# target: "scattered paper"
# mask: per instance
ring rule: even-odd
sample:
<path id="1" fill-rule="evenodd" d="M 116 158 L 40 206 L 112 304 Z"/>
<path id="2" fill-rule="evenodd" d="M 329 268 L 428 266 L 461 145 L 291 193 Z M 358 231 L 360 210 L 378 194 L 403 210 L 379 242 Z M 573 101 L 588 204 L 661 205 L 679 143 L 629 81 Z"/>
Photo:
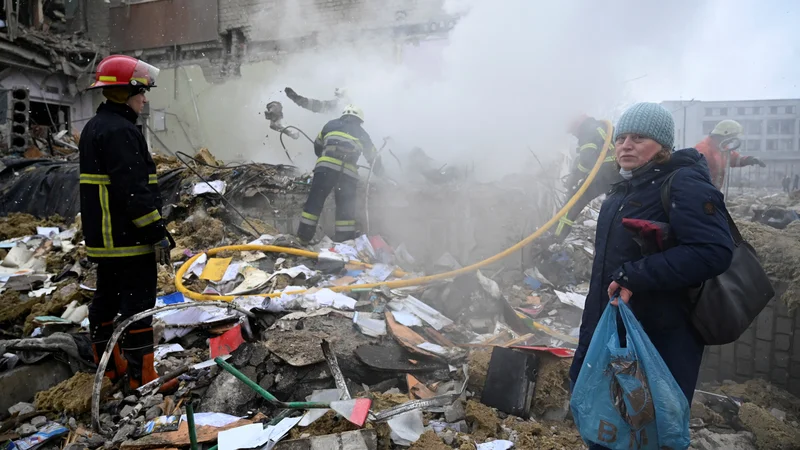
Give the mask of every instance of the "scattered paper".
<path id="1" fill-rule="evenodd" d="M 243 418 L 223 413 L 213 412 L 201 412 L 199 413 L 194 413 L 194 417 L 195 427 L 203 426 L 224 427 Z M 187 421 L 187 416 L 184 413 L 179 420 L 184 421 Z"/>
<path id="2" fill-rule="evenodd" d="M 193 274 L 199 278 L 202 273 L 208 258 L 207 254 L 204 253 L 198 257 L 198 259 L 193 262 L 187 271 L 184 275 L 184 279 L 186 279 Z"/>
<path id="3" fill-rule="evenodd" d="M 372 268 L 367 271 L 367 275 L 375 278 L 381 281 L 385 281 L 394 271 L 393 267 L 383 264 L 375 264 Z"/>
<path id="4" fill-rule="evenodd" d="M 181 292 L 176 292 L 162 297 L 157 297 L 156 302 L 156 307 L 181 303 L 187 301 L 184 296 Z"/>
<path id="5" fill-rule="evenodd" d="M 208 193 L 219 193 L 220 195 L 225 194 L 226 184 L 224 180 L 217 180 L 209 182 L 200 182 L 194 185 L 193 190 L 193 195 L 196 196 Z"/>
<path id="6" fill-rule="evenodd" d="M 572 292 L 563 292 L 555 290 L 557 296 L 562 303 L 573 306 L 579 308 L 583 310 L 585 306 L 586 295 Z"/>
<path id="7" fill-rule="evenodd" d="M 261 447 L 269 442 L 276 443 L 286 435 L 301 419 L 301 416 L 296 418 L 286 418 L 274 426 L 268 426 L 265 428 L 260 423 L 243 426 L 220 432 L 218 436 L 218 450 L 228 450 L 247 449 Z"/>
<path id="8" fill-rule="evenodd" d="M 374 260 L 376 256 L 376 253 L 369 239 L 366 235 L 362 235 L 355 239 L 355 245 L 359 255 L 364 255 L 366 260 Z"/>
<path id="9" fill-rule="evenodd" d="M 502 296 L 499 285 L 495 281 L 488 278 L 483 275 L 479 269 L 476 273 L 478 278 L 479 282 L 485 291 L 491 295 L 494 299 L 498 299 Z"/>
<path id="10" fill-rule="evenodd" d="M 358 252 L 355 247 L 345 244 L 338 243 L 333 247 L 333 251 L 338 254 L 346 256 L 350 259 L 358 259 Z"/>
<path id="11" fill-rule="evenodd" d="M 357 328 L 365 335 L 373 337 L 378 337 L 386 335 L 387 330 L 385 321 L 371 318 L 368 313 L 358 312 L 354 313 L 353 321 Z"/>
<path id="12" fill-rule="evenodd" d="M 346 264 L 352 257 L 348 255 L 339 253 L 337 252 L 333 252 L 327 249 L 322 249 L 318 254 L 318 262 L 337 262 Z"/>
<path id="13" fill-rule="evenodd" d="M 388 420 L 388 424 L 391 430 L 390 437 L 392 441 L 396 444 L 404 446 L 408 446 L 417 441 L 424 431 L 423 414 L 420 408 L 397 415 Z"/>
<path id="14" fill-rule="evenodd" d="M 312 300 L 319 306 L 328 306 L 337 309 L 353 310 L 356 304 L 356 300 L 343 294 L 335 292 L 329 289 L 323 288 L 312 294 L 306 294 L 305 298 Z"/>
<path id="15" fill-rule="evenodd" d="M 478 450 L 506 450 L 510 449 L 514 446 L 513 442 L 506 440 L 496 440 L 476 445 Z"/>
<path id="16" fill-rule="evenodd" d="M 529 276 L 541 282 L 541 283 L 553 286 L 553 284 L 542 275 L 538 268 L 535 267 L 528 269 L 525 271 L 525 275 Z"/>
<path id="17" fill-rule="evenodd" d="M 329 402 L 339 400 L 341 395 L 338 389 L 328 389 L 324 390 L 314 390 L 311 395 L 307 396 L 306 400 L 310 402 Z M 309 409 L 303 416 L 298 424 L 301 427 L 307 427 L 327 413 L 330 409 Z"/>
<path id="18" fill-rule="evenodd" d="M 260 237 L 248 243 L 248 245 L 268 245 L 272 242 L 274 241 L 275 237 L 271 235 L 267 234 L 262 234 Z"/>
<path id="19" fill-rule="evenodd" d="M 30 436 L 14 441 L 12 448 L 16 450 L 30 450 L 36 448 L 53 438 L 68 433 L 69 429 L 55 422 L 49 422 L 36 433 Z"/>
<path id="20" fill-rule="evenodd" d="M 10 249 L 0 265 L 11 268 L 15 268 L 23 266 L 26 263 L 33 257 L 34 252 L 29 250 L 26 245 L 18 245 Z"/>
<path id="21" fill-rule="evenodd" d="M 401 324 L 408 327 L 412 327 L 416 326 L 418 327 L 422 326 L 422 321 L 419 317 L 406 310 L 402 309 L 398 311 L 393 311 L 393 315 L 396 321 Z M 392 306 L 390 303 L 390 309 Z"/>
<path id="22" fill-rule="evenodd" d="M 244 277 L 244 281 L 233 289 L 228 295 L 241 295 L 251 293 L 260 289 L 267 285 L 271 278 L 269 274 L 262 270 L 248 266 L 243 269 L 242 273 Z"/>
<path id="23" fill-rule="evenodd" d="M 156 361 L 162 360 L 167 354 L 172 353 L 181 352 L 185 350 L 180 344 L 176 343 L 172 344 L 166 344 L 157 346 L 154 352 L 154 357 Z"/>
<path id="24" fill-rule="evenodd" d="M 37 235 L 44 236 L 50 238 L 55 237 L 53 236 L 59 235 L 60 231 L 61 230 L 57 227 L 36 227 L 36 231 Z"/>
<path id="25" fill-rule="evenodd" d="M 232 257 L 228 258 L 210 258 L 207 263 L 200 276 L 201 279 L 203 279 L 216 282 L 222 280 L 222 279 L 232 260 Z"/>
<path id="26" fill-rule="evenodd" d="M 50 287 L 45 287 L 35 290 L 33 290 L 28 293 L 28 297 L 31 298 L 38 298 L 43 296 L 48 295 L 55 291 L 57 288 L 57 286 L 48 286 Z"/>
<path id="27" fill-rule="evenodd" d="M 449 353 L 447 349 L 440 345 L 428 342 L 426 342 L 417 345 L 417 347 L 435 354 L 442 356 L 447 356 Z"/>
<path id="28" fill-rule="evenodd" d="M 279 270 L 272 275 L 273 276 L 280 274 L 285 274 L 292 278 L 297 278 L 301 274 L 305 275 L 306 279 L 310 278 L 315 275 L 315 271 L 310 269 L 304 265 L 300 265 L 291 268 L 283 269 Z"/>

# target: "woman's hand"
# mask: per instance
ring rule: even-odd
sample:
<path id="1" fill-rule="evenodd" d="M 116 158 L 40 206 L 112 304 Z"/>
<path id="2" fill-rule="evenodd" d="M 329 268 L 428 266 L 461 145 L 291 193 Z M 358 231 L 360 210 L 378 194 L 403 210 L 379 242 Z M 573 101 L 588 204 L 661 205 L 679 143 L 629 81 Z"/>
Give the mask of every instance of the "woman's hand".
<path id="1" fill-rule="evenodd" d="M 615 295 L 619 290 L 619 295 L 625 304 L 629 304 L 628 303 L 633 294 L 631 291 L 619 285 L 616 281 L 612 281 L 608 289 L 608 297 L 614 300 L 610 302 L 612 305 L 617 306 L 618 304 L 617 299 L 613 299 Z"/>

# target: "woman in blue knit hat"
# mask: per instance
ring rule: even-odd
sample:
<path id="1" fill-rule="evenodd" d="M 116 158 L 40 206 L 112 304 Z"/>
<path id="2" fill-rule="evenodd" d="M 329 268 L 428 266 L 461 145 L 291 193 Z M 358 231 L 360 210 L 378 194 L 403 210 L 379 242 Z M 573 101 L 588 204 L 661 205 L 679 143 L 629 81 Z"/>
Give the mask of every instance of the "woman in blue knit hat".
<path id="1" fill-rule="evenodd" d="M 597 226 L 590 288 L 583 313 L 579 342 L 570 372 L 570 379 L 574 384 L 584 364 L 584 358 L 597 324 L 610 299 L 617 294 L 632 310 L 679 385 L 690 405 L 697 380 L 705 344 L 690 323 L 690 302 L 687 289 L 724 272 L 731 264 L 733 247 L 722 195 L 712 184 L 705 160 L 695 149 L 673 151 L 674 125 L 670 111 L 655 103 L 639 103 L 625 111 L 615 128 L 615 153 L 623 180 L 613 186 L 601 209 Z M 678 170 L 671 182 L 669 213 L 662 204 L 661 187 L 665 177 Z M 607 448 L 595 443 L 591 449 Z"/>

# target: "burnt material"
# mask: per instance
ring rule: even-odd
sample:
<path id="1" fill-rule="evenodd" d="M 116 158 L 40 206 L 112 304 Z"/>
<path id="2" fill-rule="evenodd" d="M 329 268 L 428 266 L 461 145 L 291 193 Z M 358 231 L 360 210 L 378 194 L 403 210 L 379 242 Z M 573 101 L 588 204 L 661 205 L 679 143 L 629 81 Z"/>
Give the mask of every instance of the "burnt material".
<path id="1" fill-rule="evenodd" d="M 503 412 L 524 418 L 529 418 L 531 410 L 539 361 L 535 354 L 525 353 L 511 349 L 500 347 L 495 347 L 492 352 L 487 376 L 481 396 L 481 402 L 486 405 L 497 409 Z"/>

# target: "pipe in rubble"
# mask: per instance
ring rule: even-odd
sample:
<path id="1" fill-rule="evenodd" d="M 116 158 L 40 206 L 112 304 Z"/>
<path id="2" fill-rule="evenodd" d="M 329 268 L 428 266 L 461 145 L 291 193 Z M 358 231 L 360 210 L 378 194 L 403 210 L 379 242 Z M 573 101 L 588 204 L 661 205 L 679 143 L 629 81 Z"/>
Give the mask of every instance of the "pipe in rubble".
<path id="1" fill-rule="evenodd" d="M 153 308 L 134 315 L 125 320 L 117 326 L 107 344 L 106 349 L 101 358 L 98 364 L 93 385 L 91 404 L 91 412 L 92 426 L 94 431 L 102 433 L 99 418 L 99 407 L 102 382 L 112 351 L 123 332 L 133 323 L 139 320 L 152 316 L 161 312 L 199 306 L 199 305 L 193 302 L 177 304 Z M 202 306 L 209 306 L 213 306 L 223 309 L 233 309 L 251 318 L 255 317 L 253 313 L 232 303 L 218 302 L 213 302 L 203 303 Z"/>
<path id="2" fill-rule="evenodd" d="M 452 278 L 472 272 L 499 261 L 519 250 L 541 236 L 549 229 L 557 223 L 560 218 L 565 216 L 568 212 L 586 192 L 602 166 L 613 136 L 612 124 L 608 121 L 603 121 L 606 126 L 606 137 L 601 151 L 591 171 L 580 188 L 564 206 L 546 223 L 526 238 L 509 248 L 487 259 L 459 269 L 434 275 L 368 284 L 330 287 L 335 292 L 346 292 L 356 289 L 370 289 L 385 286 L 391 289 L 428 284 L 435 281 Z M 319 253 L 293 248 L 264 245 L 235 245 L 209 249 L 206 253 L 209 257 L 224 251 L 258 251 L 282 253 L 312 258 L 319 258 Z M 188 260 L 181 266 L 176 275 L 175 280 L 176 289 L 191 299 L 206 301 L 233 301 L 237 296 L 203 294 L 192 291 L 185 287 L 183 283 L 183 277 L 191 266 L 203 253 L 199 253 Z M 253 295 L 271 298 L 281 297 L 284 293 L 279 292 Z M 364 267 L 372 267 L 367 264 L 353 261 L 348 264 Z M 304 293 L 308 290 L 300 290 L 285 293 L 291 295 Z M 396 276 L 403 276 L 403 272 L 395 271 Z"/>

